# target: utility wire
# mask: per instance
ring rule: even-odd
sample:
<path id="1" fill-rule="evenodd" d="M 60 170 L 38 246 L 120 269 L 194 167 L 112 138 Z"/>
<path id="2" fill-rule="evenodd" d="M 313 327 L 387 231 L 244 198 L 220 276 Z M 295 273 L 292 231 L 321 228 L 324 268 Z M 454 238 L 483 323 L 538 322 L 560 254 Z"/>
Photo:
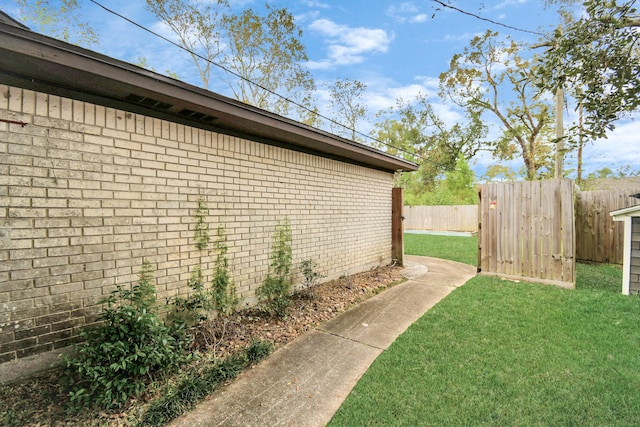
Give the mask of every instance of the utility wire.
<path id="1" fill-rule="evenodd" d="M 439 0 L 430 0 L 446 8 L 451 9 L 463 14 L 467 15 L 480 20 L 488 22 L 495 25 L 514 30 L 521 32 L 537 35 L 542 37 L 546 37 L 546 35 L 542 33 L 530 30 L 524 29 L 509 25 L 486 18 L 480 16 L 476 14 L 472 13 L 451 5 Z"/>
<path id="2" fill-rule="evenodd" d="M 190 50 L 168 38 L 158 33 L 153 31 L 117 12 L 108 8 L 100 3 L 96 0 L 89 0 L 93 3 L 104 10 L 159 38 L 215 66 L 232 75 L 260 88 L 261 89 L 317 116 L 333 124 L 344 128 L 358 135 L 378 143 L 414 157 L 431 163 L 438 166 L 443 166 L 421 155 L 393 145 L 377 139 L 357 130 L 352 129 L 345 125 L 316 112 L 305 106 L 278 93 L 259 84 L 254 82 L 243 76 L 233 71 L 228 69 L 222 65 L 210 60 L 199 54 Z"/>

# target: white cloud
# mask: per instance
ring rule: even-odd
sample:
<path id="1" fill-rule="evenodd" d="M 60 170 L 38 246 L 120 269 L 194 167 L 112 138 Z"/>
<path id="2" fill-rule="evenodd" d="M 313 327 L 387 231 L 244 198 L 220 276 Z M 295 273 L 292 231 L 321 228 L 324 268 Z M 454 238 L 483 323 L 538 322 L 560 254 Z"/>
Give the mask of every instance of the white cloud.
<path id="1" fill-rule="evenodd" d="M 314 21 L 309 25 L 309 29 L 314 32 L 318 33 L 327 37 L 327 58 L 320 61 L 311 61 L 307 64 L 310 69 L 325 69 L 335 66 L 356 64 L 365 61 L 365 54 L 376 53 L 384 53 L 388 51 L 391 42 L 395 36 L 381 29 L 374 29 L 362 27 L 350 27 L 345 25 L 341 25 L 327 19 L 319 19 Z"/>
<path id="2" fill-rule="evenodd" d="M 387 8 L 386 13 L 397 21 L 401 23 L 405 23 L 416 24 L 426 22 L 428 18 L 427 14 L 421 13 L 419 7 L 415 3 L 411 2 L 402 2 L 404 3 L 393 4 Z"/>
<path id="3" fill-rule="evenodd" d="M 302 3 L 306 6 L 312 8 L 324 9 L 328 9 L 331 8 L 330 4 L 319 1 L 313 0 L 303 0 Z"/>
<path id="4" fill-rule="evenodd" d="M 406 14 L 410 14 L 418 12 L 418 7 L 412 2 L 402 2 L 404 3 L 393 4 L 387 8 L 387 13 L 390 15 Z"/>
<path id="5" fill-rule="evenodd" d="M 640 140 L 637 138 L 640 133 L 640 122 L 635 121 L 631 121 L 626 123 L 620 124 L 608 135 L 608 139 L 600 139 L 591 144 L 587 144 L 584 149 L 584 156 L 589 158 L 590 162 L 585 161 L 586 167 L 589 167 L 590 163 L 597 166 L 592 169 L 597 169 L 606 166 L 614 170 L 618 167 L 622 166 L 631 165 L 636 169 L 640 169 Z"/>
<path id="6" fill-rule="evenodd" d="M 409 23 L 421 23 L 426 22 L 428 18 L 426 14 L 419 14 L 414 16 L 409 19 Z"/>

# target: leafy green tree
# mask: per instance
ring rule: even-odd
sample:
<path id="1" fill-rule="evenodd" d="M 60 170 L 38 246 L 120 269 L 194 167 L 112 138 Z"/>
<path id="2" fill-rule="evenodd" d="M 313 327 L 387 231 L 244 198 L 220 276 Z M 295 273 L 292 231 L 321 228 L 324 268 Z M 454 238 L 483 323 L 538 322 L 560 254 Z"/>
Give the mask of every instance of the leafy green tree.
<path id="1" fill-rule="evenodd" d="M 468 162 L 464 157 L 460 156 L 456 162 L 455 168 L 448 170 L 442 175 L 436 178 L 428 190 L 417 193 L 409 193 L 405 199 L 405 204 L 413 206 L 418 205 L 465 205 L 477 203 L 477 194 L 476 177 Z"/>
<path id="2" fill-rule="evenodd" d="M 534 62 L 520 56 L 521 47 L 512 40 L 500 41 L 496 32 L 488 31 L 483 35 L 474 37 L 462 54 L 455 54 L 451 61 L 449 69 L 440 75 L 440 93 L 443 98 L 451 100 L 468 111 L 481 115 L 488 113 L 497 118 L 501 128 L 502 134 L 490 147 L 496 157 L 500 159 L 511 159 L 521 157 L 525 166 L 527 179 L 536 179 L 540 170 L 550 166 L 551 143 L 553 139 L 550 107 L 548 103 L 538 96 L 539 91 L 533 83 Z"/>
<path id="3" fill-rule="evenodd" d="M 486 135 L 486 126 L 480 121 L 478 113 L 467 117 L 466 125 L 458 123 L 449 127 L 435 114 L 425 94 L 419 94 L 413 103 L 397 100 L 396 106 L 380 112 L 376 115 L 379 120 L 375 125 L 374 137 L 381 142 L 375 146 L 390 153 L 419 163 L 419 171 L 403 175 L 399 184 L 405 188 L 405 200 L 420 200 L 420 195 L 434 189 L 438 183 L 438 178 L 442 173 L 455 169 L 459 158 L 470 160 L 483 146 L 482 140 Z"/>
<path id="4" fill-rule="evenodd" d="M 208 89 L 211 72 L 212 62 L 216 60 L 221 53 L 220 34 L 221 16 L 224 10 L 229 6 L 226 0 L 205 1 L 201 0 L 192 1 L 176 0 L 146 0 L 148 10 L 167 25 L 177 38 L 180 45 L 187 49 L 193 63 L 198 71 L 204 88 Z"/>
<path id="5" fill-rule="evenodd" d="M 234 14 L 227 0 L 200 1 L 178 0 L 147 0 L 148 9 L 171 29 L 178 39 L 178 43 L 191 52 L 191 58 L 200 73 L 204 88 L 208 88 L 211 76 L 211 63 L 216 62 L 228 71 L 225 79 L 235 98 L 246 103 L 284 115 L 288 114 L 292 107 L 289 99 L 311 110 L 315 84 L 304 64 L 308 59 L 305 47 L 301 42 L 302 31 L 296 24 L 293 16 L 286 8 L 277 8 L 269 4 L 265 5 L 266 14 L 258 14 L 252 8 Z M 314 117 L 306 108 L 296 108 L 302 120 L 313 121 Z"/>
<path id="6" fill-rule="evenodd" d="M 332 112 L 332 117 L 334 121 L 345 126 L 341 126 L 331 123 L 331 129 L 335 133 L 349 137 L 352 141 L 357 141 L 356 132 L 357 124 L 366 115 L 366 106 L 362 101 L 362 97 L 366 90 L 366 84 L 359 81 L 347 78 L 338 78 L 331 84 L 327 85 L 331 99 L 329 106 Z"/>
<path id="7" fill-rule="evenodd" d="M 83 20 L 80 11 L 81 6 L 77 0 L 62 0 L 58 1 L 44 0 L 16 0 L 19 7 L 20 19 L 24 21 L 27 26 L 32 26 L 34 30 L 71 43 L 88 47 L 98 44 L 99 38 L 98 34 L 87 22 Z"/>
<path id="8" fill-rule="evenodd" d="M 485 182 L 500 181 L 514 181 L 517 177 L 517 173 L 510 168 L 506 166 L 499 164 L 495 164 L 488 167 L 485 172 L 481 177 L 481 180 Z"/>
<path id="9" fill-rule="evenodd" d="M 615 0 L 597 1 L 583 1 L 583 9 L 578 19 L 569 20 L 554 33 L 546 44 L 550 47 L 541 59 L 541 65 L 537 68 L 540 87 L 553 91 L 560 87 L 568 88 L 577 101 L 577 105 L 584 109 L 584 124 L 581 128 L 585 135 L 594 139 L 606 136 L 606 131 L 614 128 L 614 122 L 628 114 L 637 110 L 640 105 L 640 15 L 636 7 L 636 0 L 619 1 Z M 555 1 L 564 5 L 577 3 L 575 0 Z"/>
<path id="10" fill-rule="evenodd" d="M 444 187 L 445 191 L 449 194 L 454 204 L 473 204 L 477 203 L 477 190 L 475 174 L 464 157 L 460 156 L 456 163 L 456 168 L 445 173 Z"/>
<path id="11" fill-rule="evenodd" d="M 252 9 L 248 9 L 237 15 L 226 15 L 222 21 L 226 36 L 227 47 L 222 61 L 226 68 L 232 70 L 243 78 L 231 82 L 230 86 L 236 98 L 258 107 L 282 114 L 286 114 L 290 107 L 289 102 L 273 93 L 277 92 L 304 105 L 309 105 L 315 85 L 310 73 L 303 65 L 308 59 L 304 45 L 300 41 L 303 32 L 296 24 L 293 15 L 285 8 L 276 8 L 266 3 L 267 16 L 257 15 Z"/>

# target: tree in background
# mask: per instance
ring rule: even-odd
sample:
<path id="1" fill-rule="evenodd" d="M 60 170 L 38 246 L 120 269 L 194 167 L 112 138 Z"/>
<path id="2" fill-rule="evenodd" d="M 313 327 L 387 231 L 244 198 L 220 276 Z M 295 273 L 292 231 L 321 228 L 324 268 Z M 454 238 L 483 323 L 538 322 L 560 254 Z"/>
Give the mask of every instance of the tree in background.
<path id="1" fill-rule="evenodd" d="M 62 0 L 58 1 L 42 0 L 16 0 L 19 7 L 20 17 L 28 26 L 35 26 L 34 30 L 65 41 L 66 42 L 87 47 L 98 44 L 99 36 L 89 24 L 83 20 L 80 11 L 80 6 L 77 0 Z"/>
<path id="2" fill-rule="evenodd" d="M 278 9 L 266 4 L 267 16 L 257 15 L 252 9 L 248 9 L 237 15 L 230 14 L 225 16 L 222 21 L 226 46 L 222 58 L 222 65 L 243 78 L 230 79 L 229 84 L 236 98 L 252 105 L 285 115 L 291 107 L 288 101 L 274 94 L 277 93 L 308 107 L 311 105 L 315 84 L 309 72 L 303 65 L 308 59 L 305 46 L 301 42 L 302 31 L 295 23 L 293 15 L 285 8 Z"/>
<path id="3" fill-rule="evenodd" d="M 499 164 L 495 164 L 488 167 L 485 172 L 480 178 L 480 180 L 485 182 L 502 181 L 515 181 L 517 177 L 517 173 L 507 166 Z"/>
<path id="4" fill-rule="evenodd" d="M 295 23 L 293 15 L 286 9 L 265 4 L 266 15 L 257 14 L 253 9 L 247 9 L 237 14 L 233 13 L 227 0 L 204 1 L 172 0 L 147 0 L 148 9 L 160 20 L 166 24 L 176 36 L 179 44 L 191 52 L 190 56 L 200 74 L 205 89 L 209 86 L 212 61 L 227 69 L 226 81 L 235 98 L 241 101 L 285 116 L 291 109 L 291 100 L 311 110 L 315 85 L 310 74 L 303 64 L 307 61 L 306 49 L 300 41 L 302 31 Z M 298 111 L 303 120 L 313 120 L 307 109 L 303 108 Z"/>
<path id="5" fill-rule="evenodd" d="M 180 0 L 147 0 L 147 9 L 168 26 L 178 39 L 178 43 L 188 51 L 192 61 L 198 71 L 204 88 L 208 89 L 212 63 L 221 53 L 220 37 L 221 12 L 229 6 L 227 0 L 201 1 L 191 2 Z"/>
<path id="6" fill-rule="evenodd" d="M 520 56 L 520 47 L 513 41 L 508 38 L 506 43 L 499 41 L 497 32 L 487 31 L 484 35 L 474 37 L 462 54 L 457 54 L 451 59 L 449 69 L 440 75 L 440 95 L 445 99 L 449 99 L 472 114 L 490 113 L 500 122 L 502 135 L 488 147 L 497 158 L 508 160 L 521 156 L 525 166 L 527 179 L 534 179 L 551 166 L 552 138 L 551 116 L 549 103 L 539 96 L 538 90 L 533 83 L 533 62 Z"/>
<path id="7" fill-rule="evenodd" d="M 424 94 L 419 94 L 413 102 L 407 102 L 401 99 L 397 99 L 396 106 L 382 111 L 377 114 L 378 121 L 374 126 L 373 136 L 379 141 L 375 146 L 391 154 L 419 163 L 419 170 L 402 176 L 399 183 L 405 188 L 405 196 L 408 201 L 417 200 L 436 189 L 442 174 L 456 169 L 459 158 L 468 161 L 482 148 L 482 140 L 486 135 L 486 126 L 480 121 L 478 113 L 467 117 L 466 125 L 457 123 L 449 127 L 438 117 Z"/>
<path id="8" fill-rule="evenodd" d="M 537 70 L 540 87 L 553 91 L 560 87 L 568 87 L 584 112 L 584 123 L 579 126 L 584 135 L 593 139 L 606 137 L 606 131 L 614 128 L 614 122 L 628 114 L 637 110 L 640 105 L 640 15 L 636 7 L 637 0 L 618 1 L 614 0 L 605 1 L 585 1 L 578 19 L 569 20 L 550 37 L 549 48 L 541 59 L 541 63 Z M 557 3 L 568 5 L 580 3 L 574 0 L 548 0 L 548 3 Z"/>
<path id="9" fill-rule="evenodd" d="M 357 140 L 356 134 L 357 124 L 366 115 L 366 106 L 362 102 L 362 98 L 366 90 L 366 84 L 359 81 L 347 78 L 338 78 L 331 84 L 326 85 L 329 91 L 330 97 L 329 107 L 331 111 L 333 121 L 340 124 L 331 123 L 331 130 L 335 133 L 347 137 L 354 141 Z"/>
<path id="10" fill-rule="evenodd" d="M 456 162 L 455 168 L 448 170 L 442 175 L 435 178 L 428 191 L 420 192 L 409 192 L 405 194 L 405 204 L 413 206 L 416 205 L 465 205 L 477 203 L 477 194 L 476 177 L 467 160 L 461 155 Z"/>

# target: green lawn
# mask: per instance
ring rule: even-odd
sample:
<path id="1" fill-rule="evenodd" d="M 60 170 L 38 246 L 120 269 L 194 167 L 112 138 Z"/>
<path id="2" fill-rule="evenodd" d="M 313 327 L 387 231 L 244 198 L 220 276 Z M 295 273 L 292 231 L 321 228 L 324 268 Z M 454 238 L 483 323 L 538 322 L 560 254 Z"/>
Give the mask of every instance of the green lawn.
<path id="1" fill-rule="evenodd" d="M 405 254 L 414 255 L 421 255 L 452 260 L 476 266 L 477 264 L 477 256 L 478 242 L 477 237 L 464 237 L 406 233 L 404 236 L 405 242 Z"/>
<path id="2" fill-rule="evenodd" d="M 579 264 L 577 290 L 568 290 L 550 286 L 512 282 L 490 277 L 476 277 L 444 299 L 407 330 L 390 348 L 381 355 L 358 383 L 330 424 L 335 426 L 352 425 L 523 425 L 640 425 L 640 298 L 620 295 L 621 272 L 616 267 Z"/>

